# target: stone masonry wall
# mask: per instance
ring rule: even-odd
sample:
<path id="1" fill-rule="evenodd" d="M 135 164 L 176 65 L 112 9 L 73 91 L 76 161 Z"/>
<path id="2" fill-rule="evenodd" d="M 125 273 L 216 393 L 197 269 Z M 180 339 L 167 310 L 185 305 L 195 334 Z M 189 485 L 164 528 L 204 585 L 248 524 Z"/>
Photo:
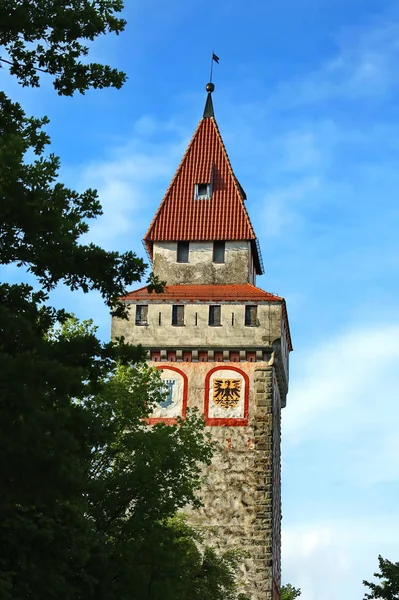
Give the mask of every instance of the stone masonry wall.
<path id="1" fill-rule="evenodd" d="M 252 600 L 273 600 L 273 560 L 279 564 L 279 543 L 273 547 L 273 387 L 274 367 L 264 362 L 232 364 L 239 367 L 248 375 L 250 384 L 248 426 L 212 426 L 208 428 L 217 444 L 212 464 L 207 470 L 205 481 L 201 494 L 205 506 L 198 511 L 187 510 L 191 523 L 210 527 L 208 542 L 221 549 L 238 548 L 248 553 L 241 575 L 242 588 L 247 592 Z M 206 372 L 214 367 L 216 363 L 178 363 L 179 368 L 187 374 L 189 383 L 189 407 L 196 406 L 203 411 Z M 274 507 L 274 518 L 280 519 L 280 511 Z M 273 552 L 278 555 L 273 558 Z"/>
<path id="2" fill-rule="evenodd" d="M 178 263 L 176 259 L 177 247 L 177 242 L 155 242 L 153 249 L 153 270 L 161 279 L 166 280 L 169 285 L 180 284 L 222 284 L 255 283 L 255 278 L 252 253 L 250 243 L 246 241 L 225 241 L 225 263 L 213 263 L 213 242 L 200 242 L 190 241 L 188 263 Z"/>

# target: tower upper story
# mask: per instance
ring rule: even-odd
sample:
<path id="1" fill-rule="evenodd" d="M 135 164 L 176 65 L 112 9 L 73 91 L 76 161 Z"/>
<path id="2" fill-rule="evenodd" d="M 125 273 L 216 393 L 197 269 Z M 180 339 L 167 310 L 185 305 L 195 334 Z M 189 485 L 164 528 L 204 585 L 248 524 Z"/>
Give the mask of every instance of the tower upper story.
<path id="1" fill-rule="evenodd" d="M 246 195 L 234 173 L 215 119 L 212 98 L 213 84 L 207 84 L 208 93 L 203 116 L 144 238 L 144 242 L 153 261 L 153 271 L 170 285 L 187 284 L 255 284 L 256 275 L 263 273 L 262 259 L 258 242 L 245 205 Z"/>
<path id="2" fill-rule="evenodd" d="M 283 406 L 288 389 L 289 353 L 292 347 L 285 299 L 255 287 L 255 278 L 263 269 L 259 245 L 245 205 L 246 196 L 233 171 L 215 120 L 211 94 L 213 87 L 208 92 L 204 114 L 144 238 L 148 252 L 153 262 L 153 270 L 166 285 L 162 293 L 152 293 L 145 287 L 134 290 L 121 299 L 127 304 L 128 320 L 113 318 L 112 338 L 124 337 L 126 342 L 143 345 L 151 362 L 257 362 L 275 366 L 280 388 L 281 401 Z"/>

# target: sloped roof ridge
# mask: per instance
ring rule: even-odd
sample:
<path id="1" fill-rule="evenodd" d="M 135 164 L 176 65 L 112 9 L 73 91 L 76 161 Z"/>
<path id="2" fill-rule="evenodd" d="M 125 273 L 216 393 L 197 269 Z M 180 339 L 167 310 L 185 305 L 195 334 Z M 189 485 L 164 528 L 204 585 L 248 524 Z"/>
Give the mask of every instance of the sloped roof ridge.
<path id="1" fill-rule="evenodd" d="M 186 291 L 190 292 L 193 288 L 198 289 L 210 289 L 216 291 L 221 288 L 226 289 L 237 290 L 237 288 L 241 291 L 250 289 L 257 293 L 271 297 L 277 301 L 283 301 L 285 299 L 275 294 L 264 290 L 248 282 L 249 283 L 219 284 L 202 284 L 198 283 L 165 285 L 164 292 L 158 293 L 156 292 L 147 292 L 148 285 L 131 291 L 121 299 L 126 299 L 130 296 L 133 296 L 141 292 L 150 295 L 162 297 L 162 295 L 165 291 L 166 295 L 169 291 L 177 293 L 177 290 Z"/>
<path id="2" fill-rule="evenodd" d="M 202 123 L 205 119 L 201 119 L 196 129 L 193 134 L 184 154 L 178 166 L 172 179 L 154 216 L 144 237 L 145 241 L 149 235 L 158 216 L 167 200 L 169 193 L 176 180 L 178 175 L 184 164 L 187 159 L 187 157 L 196 137 L 197 137 Z"/>
<path id="3" fill-rule="evenodd" d="M 254 285 L 254 284 L 248 282 L 247 284 L 241 284 L 244 285 L 249 286 L 255 290 L 271 295 L 273 295 L 276 299 L 283 300 L 283 298 L 271 292 L 268 292 L 259 287 Z"/>
<path id="4" fill-rule="evenodd" d="M 215 118 L 211 118 L 221 145 L 230 173 L 233 179 L 233 184 L 236 190 L 243 208 L 248 225 L 254 237 L 253 239 L 257 239 L 247 210 L 243 199 L 238 180 L 234 172 L 222 137 L 218 126 Z"/>
<path id="5" fill-rule="evenodd" d="M 213 117 L 201 119 L 191 139 L 181 160 L 169 185 L 156 212 L 144 237 L 145 242 L 151 234 L 153 228 L 168 199 L 170 192 L 174 185 L 187 160 L 189 154 L 200 131 L 202 126 L 204 126 L 206 121 L 211 121 L 223 154 L 224 159 L 227 165 L 228 171 L 231 177 L 239 201 L 248 227 L 252 235 L 254 240 L 257 238 L 253 227 L 243 198 L 238 180 L 234 172 L 222 137 L 215 118 Z"/>

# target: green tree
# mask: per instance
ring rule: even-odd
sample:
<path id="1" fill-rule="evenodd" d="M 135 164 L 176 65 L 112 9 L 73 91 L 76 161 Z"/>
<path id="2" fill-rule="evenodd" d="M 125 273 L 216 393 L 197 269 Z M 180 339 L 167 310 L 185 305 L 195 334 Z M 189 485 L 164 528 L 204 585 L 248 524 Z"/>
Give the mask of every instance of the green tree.
<path id="1" fill-rule="evenodd" d="M 133 367 L 117 365 L 112 375 L 105 378 L 96 394 L 86 394 L 82 402 L 102 425 L 102 442 L 93 448 L 89 475 L 90 483 L 87 512 L 96 540 L 86 567 L 86 574 L 90 574 L 95 582 L 93 596 L 97 599 L 178 600 L 237 599 L 236 573 L 243 556 L 238 552 L 227 552 L 219 556 L 211 547 L 203 547 L 203 533 L 187 524 L 183 517 L 176 517 L 176 511 L 188 503 L 199 506 L 196 494 L 202 483 L 202 464 L 209 464 L 212 453 L 212 444 L 205 434 L 203 421 L 194 412 L 176 426 L 158 424 L 150 429 L 144 424 L 153 403 L 164 398 L 159 372 L 142 363 Z M 82 338 L 82 324 L 78 332 L 74 323 L 66 334 Z M 64 326 L 61 336 L 66 336 Z"/>
<path id="2" fill-rule="evenodd" d="M 89 52 L 88 43 L 105 33 L 113 33 L 118 34 L 124 30 L 127 21 L 117 16 L 123 9 L 123 0 L 64 0 L 0 0 L 1 27 L 0 32 L 0 48 L 2 45 L 9 56 L 0 58 L 3 67 L 9 67 L 10 73 L 15 76 L 22 85 L 36 87 L 40 86 L 40 76 L 44 73 L 50 74 L 54 87 L 60 95 L 72 96 L 75 91 L 83 93 L 90 88 L 102 88 L 111 86 L 119 89 L 126 80 L 126 74 L 103 64 L 82 62 Z"/>
<path id="3" fill-rule="evenodd" d="M 71 290 L 98 291 L 114 313 L 125 317 L 125 308 L 118 300 L 145 272 L 145 263 L 132 253 L 107 252 L 93 244 L 83 244 L 80 237 L 88 231 L 90 220 L 102 214 L 95 190 L 78 193 L 58 182 L 59 159 L 47 151 L 50 141 L 43 128 L 49 120 L 27 117 L 21 106 L 0 93 L 0 264 L 20 267 L 22 280 L 26 270 L 37 279 L 35 288 L 26 284 L 0 284 L 0 490 L 0 597 L 4 600 L 102 599 L 155 599 L 165 584 L 173 598 L 193 598 L 196 589 L 219 591 L 219 597 L 234 598 L 237 554 L 216 555 L 212 549 L 199 550 L 196 531 L 174 518 L 175 511 L 187 502 L 197 503 L 195 494 L 201 482 L 200 465 L 209 460 L 211 448 L 204 439 L 202 427 L 195 414 L 177 427 L 144 428 L 142 419 L 158 392 L 155 374 L 138 365 L 143 356 L 142 349 L 118 343 L 101 344 L 88 325 L 69 322 L 66 312 L 49 307 L 49 292 L 62 282 Z M 105 32 L 121 33 L 126 23 L 117 16 L 124 6 L 120 0 L 30 0 L 0 0 L 1 28 L 0 34 L 1 64 L 24 86 L 39 86 L 41 77 L 50 77 L 59 95 L 71 95 L 91 88 L 121 87 L 126 75 L 108 66 L 86 62 L 87 44 Z M 167 579 L 154 581 L 155 557 L 162 555 L 170 560 Z M 195 578 L 185 592 L 179 589 L 182 564 Z M 159 291 L 159 282 L 149 278 L 150 288 Z M 140 586 L 140 597 L 134 589 L 137 582 Z"/>
<path id="4" fill-rule="evenodd" d="M 399 600 L 399 562 L 394 563 L 384 558 L 380 555 L 378 558 L 379 568 L 379 572 L 374 573 L 374 577 L 380 580 L 380 583 L 369 582 L 364 580 L 363 584 L 370 589 L 370 592 L 365 594 L 365 599 Z"/>
<path id="5" fill-rule="evenodd" d="M 237 591 L 238 568 L 244 556 L 239 552 L 231 550 L 221 554 L 216 553 L 214 549 L 202 545 L 203 539 L 202 532 L 188 525 L 184 518 L 180 516 L 156 524 L 140 548 L 140 553 L 136 554 L 139 576 L 135 581 L 135 599 L 144 600 L 248 600 L 247 596 Z"/>
<path id="6" fill-rule="evenodd" d="M 291 584 L 286 584 L 282 586 L 281 587 L 280 596 L 281 600 L 294 600 L 301 595 L 301 590 L 298 588 L 293 587 Z"/>

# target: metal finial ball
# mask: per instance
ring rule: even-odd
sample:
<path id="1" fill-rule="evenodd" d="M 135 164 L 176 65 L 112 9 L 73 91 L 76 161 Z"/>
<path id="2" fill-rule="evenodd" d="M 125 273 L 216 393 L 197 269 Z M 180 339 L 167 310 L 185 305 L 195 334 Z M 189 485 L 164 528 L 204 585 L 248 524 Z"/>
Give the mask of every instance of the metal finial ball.
<path id="1" fill-rule="evenodd" d="M 216 86 L 212 83 L 207 83 L 206 88 L 207 91 L 211 93 L 214 91 L 215 87 Z"/>

